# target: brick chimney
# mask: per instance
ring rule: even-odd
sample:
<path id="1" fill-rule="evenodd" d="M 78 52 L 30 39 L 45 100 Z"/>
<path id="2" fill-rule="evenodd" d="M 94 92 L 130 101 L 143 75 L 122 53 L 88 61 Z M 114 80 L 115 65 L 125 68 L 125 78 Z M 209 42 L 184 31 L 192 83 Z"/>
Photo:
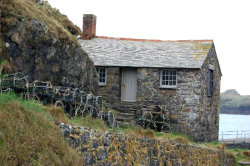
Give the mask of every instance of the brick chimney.
<path id="1" fill-rule="evenodd" d="M 83 14 L 83 29 L 82 38 L 86 40 L 91 39 L 94 37 L 95 37 L 96 33 L 96 16 L 92 14 Z"/>

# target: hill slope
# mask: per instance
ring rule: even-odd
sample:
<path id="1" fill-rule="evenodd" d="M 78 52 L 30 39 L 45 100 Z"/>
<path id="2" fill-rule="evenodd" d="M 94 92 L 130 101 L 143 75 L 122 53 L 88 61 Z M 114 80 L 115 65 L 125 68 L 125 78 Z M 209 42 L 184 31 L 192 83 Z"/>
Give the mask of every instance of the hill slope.
<path id="1" fill-rule="evenodd" d="M 230 90 L 223 93 L 221 93 L 220 102 L 221 113 L 236 114 L 250 114 L 250 96 L 242 96 L 235 90 Z"/>
<path id="2" fill-rule="evenodd" d="M 82 87 L 87 91 L 91 91 L 96 92 L 98 87 L 96 73 L 94 65 L 84 50 L 80 46 L 75 36 L 81 34 L 80 29 L 76 26 L 64 15 L 63 15 L 57 10 L 53 8 L 46 2 L 39 0 L 1 0 L 0 3 L 0 33 L 0 58 L 7 60 L 12 68 L 12 72 L 19 72 L 21 71 L 29 76 L 30 81 L 39 80 L 52 82 L 55 85 Z"/>
<path id="3" fill-rule="evenodd" d="M 42 106 L 40 106 L 31 101 L 24 101 L 19 98 L 14 94 L 10 93 L 11 94 L 0 94 L 0 160 L 1 166 L 14 165 L 63 165 L 67 166 L 74 165 L 80 165 L 80 158 L 74 150 L 68 146 L 61 136 L 59 128 L 55 126 L 51 119 L 51 116 L 43 110 Z"/>

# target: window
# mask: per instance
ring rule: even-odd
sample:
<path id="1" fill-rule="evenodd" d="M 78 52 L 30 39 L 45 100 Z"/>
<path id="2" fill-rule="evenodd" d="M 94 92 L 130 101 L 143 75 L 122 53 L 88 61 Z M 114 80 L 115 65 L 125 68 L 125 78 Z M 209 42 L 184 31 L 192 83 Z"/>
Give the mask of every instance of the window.
<path id="1" fill-rule="evenodd" d="M 209 69 L 208 74 L 208 80 L 209 78 L 208 82 L 209 80 L 208 87 L 208 96 L 213 96 L 213 88 L 214 84 L 213 79 L 213 70 Z"/>
<path id="2" fill-rule="evenodd" d="M 106 85 L 106 80 L 107 72 L 106 68 L 97 68 L 98 78 L 99 85 Z"/>
<path id="3" fill-rule="evenodd" d="M 175 88 L 177 84 L 177 71 L 175 70 L 161 70 L 160 77 L 160 87 L 163 88 Z"/>

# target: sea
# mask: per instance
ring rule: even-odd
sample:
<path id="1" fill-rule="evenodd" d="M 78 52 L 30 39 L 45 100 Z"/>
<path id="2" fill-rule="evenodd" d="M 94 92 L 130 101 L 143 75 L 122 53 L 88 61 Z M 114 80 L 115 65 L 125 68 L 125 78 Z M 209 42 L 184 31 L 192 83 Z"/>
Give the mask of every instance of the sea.
<path id="1" fill-rule="evenodd" d="M 250 138 L 250 115 L 244 115 L 226 114 L 220 114 L 219 131 L 219 140 L 225 139 L 238 138 L 242 138 L 242 139 L 246 138 Z"/>

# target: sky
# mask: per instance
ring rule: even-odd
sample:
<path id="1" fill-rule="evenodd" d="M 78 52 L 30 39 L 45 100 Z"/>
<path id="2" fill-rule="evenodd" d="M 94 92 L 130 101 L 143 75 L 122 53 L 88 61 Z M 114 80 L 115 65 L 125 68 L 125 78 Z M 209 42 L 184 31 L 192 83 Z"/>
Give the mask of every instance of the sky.
<path id="1" fill-rule="evenodd" d="M 250 0 L 171 0 L 69 0 L 48 0 L 52 7 L 59 9 L 61 13 L 65 14 L 75 24 L 82 28 L 82 14 L 93 14 L 97 16 L 97 23 L 96 36 L 122 37 L 148 39 L 173 40 L 194 40 L 211 39 L 214 41 L 216 49 L 223 75 L 221 81 L 221 92 L 230 89 L 236 89 L 242 95 L 250 95 L 250 18 Z"/>

